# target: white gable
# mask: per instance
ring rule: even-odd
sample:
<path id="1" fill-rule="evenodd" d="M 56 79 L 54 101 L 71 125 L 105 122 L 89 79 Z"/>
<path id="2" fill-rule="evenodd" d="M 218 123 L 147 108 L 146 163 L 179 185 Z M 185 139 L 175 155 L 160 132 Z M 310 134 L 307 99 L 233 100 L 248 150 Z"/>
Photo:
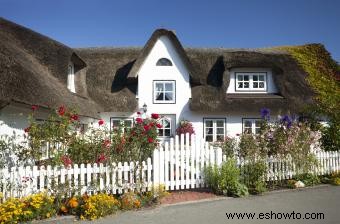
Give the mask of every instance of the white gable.
<path id="1" fill-rule="evenodd" d="M 154 112 L 168 114 L 179 114 L 187 104 L 189 99 L 191 98 L 191 91 L 189 81 L 189 74 L 187 69 L 173 44 L 167 36 L 161 36 L 156 42 L 138 72 L 138 89 L 139 107 L 141 108 L 144 103 L 147 104 L 149 112 Z M 153 98 L 154 88 L 153 84 L 155 80 L 161 80 L 174 81 L 176 92 L 175 102 L 171 104 L 158 104 L 154 103 Z M 172 66 L 157 66 L 156 63 L 160 58 L 167 58 L 172 62 Z"/>

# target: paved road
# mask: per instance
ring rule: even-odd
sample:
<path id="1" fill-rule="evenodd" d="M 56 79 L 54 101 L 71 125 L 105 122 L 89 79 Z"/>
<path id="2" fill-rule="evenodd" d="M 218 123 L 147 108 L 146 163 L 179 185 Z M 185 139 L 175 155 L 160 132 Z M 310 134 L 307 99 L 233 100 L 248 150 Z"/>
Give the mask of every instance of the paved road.
<path id="1" fill-rule="evenodd" d="M 91 223 L 100 224 L 165 224 L 184 224 L 192 223 L 196 224 L 243 223 L 259 223 L 263 224 L 282 223 L 286 224 L 291 223 L 317 223 L 340 224 L 340 187 L 330 186 L 323 186 L 321 187 L 290 191 L 268 193 L 262 196 L 256 196 L 244 198 L 224 198 L 220 200 L 199 202 L 194 203 L 166 206 L 162 206 L 157 208 L 138 211 L 134 211 L 124 212 L 114 216 L 110 216 Z M 301 212 L 301 219 L 308 213 L 313 216 L 311 213 L 324 213 L 324 219 L 314 220 L 309 219 L 291 220 L 284 219 L 278 220 L 271 219 L 267 220 L 256 219 L 254 220 L 245 219 L 241 220 L 236 218 L 232 219 L 227 219 L 226 212 L 232 213 L 235 212 L 241 213 L 248 212 L 256 213 L 255 219 L 261 213 L 269 213 L 273 218 L 275 213 L 279 219 L 281 213 L 290 213 L 295 212 L 295 219 L 300 216 L 296 214 Z M 90 223 L 88 222 L 80 222 L 83 223 Z"/>

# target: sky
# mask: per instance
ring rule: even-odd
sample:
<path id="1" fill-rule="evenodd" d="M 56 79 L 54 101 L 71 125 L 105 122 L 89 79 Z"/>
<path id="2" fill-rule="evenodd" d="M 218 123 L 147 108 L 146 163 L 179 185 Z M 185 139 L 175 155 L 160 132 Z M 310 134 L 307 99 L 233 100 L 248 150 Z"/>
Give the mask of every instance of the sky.
<path id="1" fill-rule="evenodd" d="M 232 1 L 226 0 L 148 0 L 84 0 L 80 1 L 72 0 L 0 0 L 0 16 L 25 26 L 65 44 L 71 47 L 130 46 L 143 46 L 156 28 L 163 28 L 174 30 L 183 46 L 188 47 L 254 48 L 287 45 L 297 45 L 309 43 L 323 43 L 336 61 L 340 62 L 340 0 L 236 0 Z"/>

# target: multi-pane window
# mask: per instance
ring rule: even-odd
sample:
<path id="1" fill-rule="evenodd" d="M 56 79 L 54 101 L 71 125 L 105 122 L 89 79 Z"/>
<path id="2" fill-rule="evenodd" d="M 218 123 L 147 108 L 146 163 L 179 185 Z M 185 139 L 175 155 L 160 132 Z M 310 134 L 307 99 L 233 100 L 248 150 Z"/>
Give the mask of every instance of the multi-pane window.
<path id="1" fill-rule="evenodd" d="M 71 92 L 75 93 L 75 89 L 74 74 L 74 66 L 73 64 L 69 64 L 68 69 L 67 83 L 67 87 Z"/>
<path id="2" fill-rule="evenodd" d="M 172 63 L 169 59 L 165 58 L 161 58 L 157 61 L 156 66 L 172 66 Z"/>
<path id="3" fill-rule="evenodd" d="M 122 127 L 123 132 L 125 132 L 130 129 L 133 125 L 133 119 L 131 118 L 119 118 L 111 117 L 110 120 L 110 126 L 111 130 L 114 130 L 116 128 Z"/>
<path id="4" fill-rule="evenodd" d="M 171 123 L 171 119 L 167 117 L 162 117 L 158 122 L 163 126 L 160 128 L 158 128 L 158 136 L 161 137 L 171 137 L 172 130 L 171 132 L 172 127 Z"/>
<path id="5" fill-rule="evenodd" d="M 261 119 L 243 119 L 243 132 L 246 133 L 258 134 L 260 133 L 261 125 Z"/>
<path id="6" fill-rule="evenodd" d="M 204 137 L 205 141 L 209 142 L 222 141 L 224 140 L 225 136 L 225 119 L 204 119 Z"/>
<path id="7" fill-rule="evenodd" d="M 267 86 L 266 79 L 266 73 L 235 73 L 236 75 L 236 90 L 239 91 L 266 91 Z"/>
<path id="8" fill-rule="evenodd" d="M 154 81 L 154 103 L 175 103 L 175 81 Z"/>

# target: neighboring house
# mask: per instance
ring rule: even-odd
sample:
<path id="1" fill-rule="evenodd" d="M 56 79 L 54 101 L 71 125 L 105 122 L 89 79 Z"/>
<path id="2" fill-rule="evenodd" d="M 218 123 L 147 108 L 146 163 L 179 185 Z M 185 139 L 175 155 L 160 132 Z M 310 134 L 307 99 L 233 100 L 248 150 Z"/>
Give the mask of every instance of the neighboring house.
<path id="1" fill-rule="evenodd" d="M 173 31 L 162 29 L 156 30 L 143 48 L 92 48 L 72 49 L 49 38 L 4 19 L 0 19 L 0 119 L 5 123 L 0 129 L 0 133 L 9 133 L 13 130 L 22 131 L 27 125 L 26 118 L 30 110 L 30 105 L 36 104 L 45 108 L 41 114 L 43 118 L 49 109 L 63 105 L 76 108 L 82 116 L 82 123 L 90 123 L 101 117 L 111 127 L 124 120 L 126 126 L 131 126 L 138 111 L 143 112 L 143 107 L 147 106 L 147 114 L 158 113 L 162 115 L 163 128 L 160 132 L 160 137 L 165 139 L 174 135 L 179 122 L 184 119 L 192 122 L 197 136 L 209 141 L 223 140 L 227 136 L 234 136 L 247 130 L 255 133 L 259 129 L 260 108 L 269 108 L 272 116 L 289 113 L 298 114 L 306 104 L 312 103 L 313 91 L 309 88 L 305 79 L 307 74 L 287 52 L 276 49 L 241 49 L 183 48 Z"/>

